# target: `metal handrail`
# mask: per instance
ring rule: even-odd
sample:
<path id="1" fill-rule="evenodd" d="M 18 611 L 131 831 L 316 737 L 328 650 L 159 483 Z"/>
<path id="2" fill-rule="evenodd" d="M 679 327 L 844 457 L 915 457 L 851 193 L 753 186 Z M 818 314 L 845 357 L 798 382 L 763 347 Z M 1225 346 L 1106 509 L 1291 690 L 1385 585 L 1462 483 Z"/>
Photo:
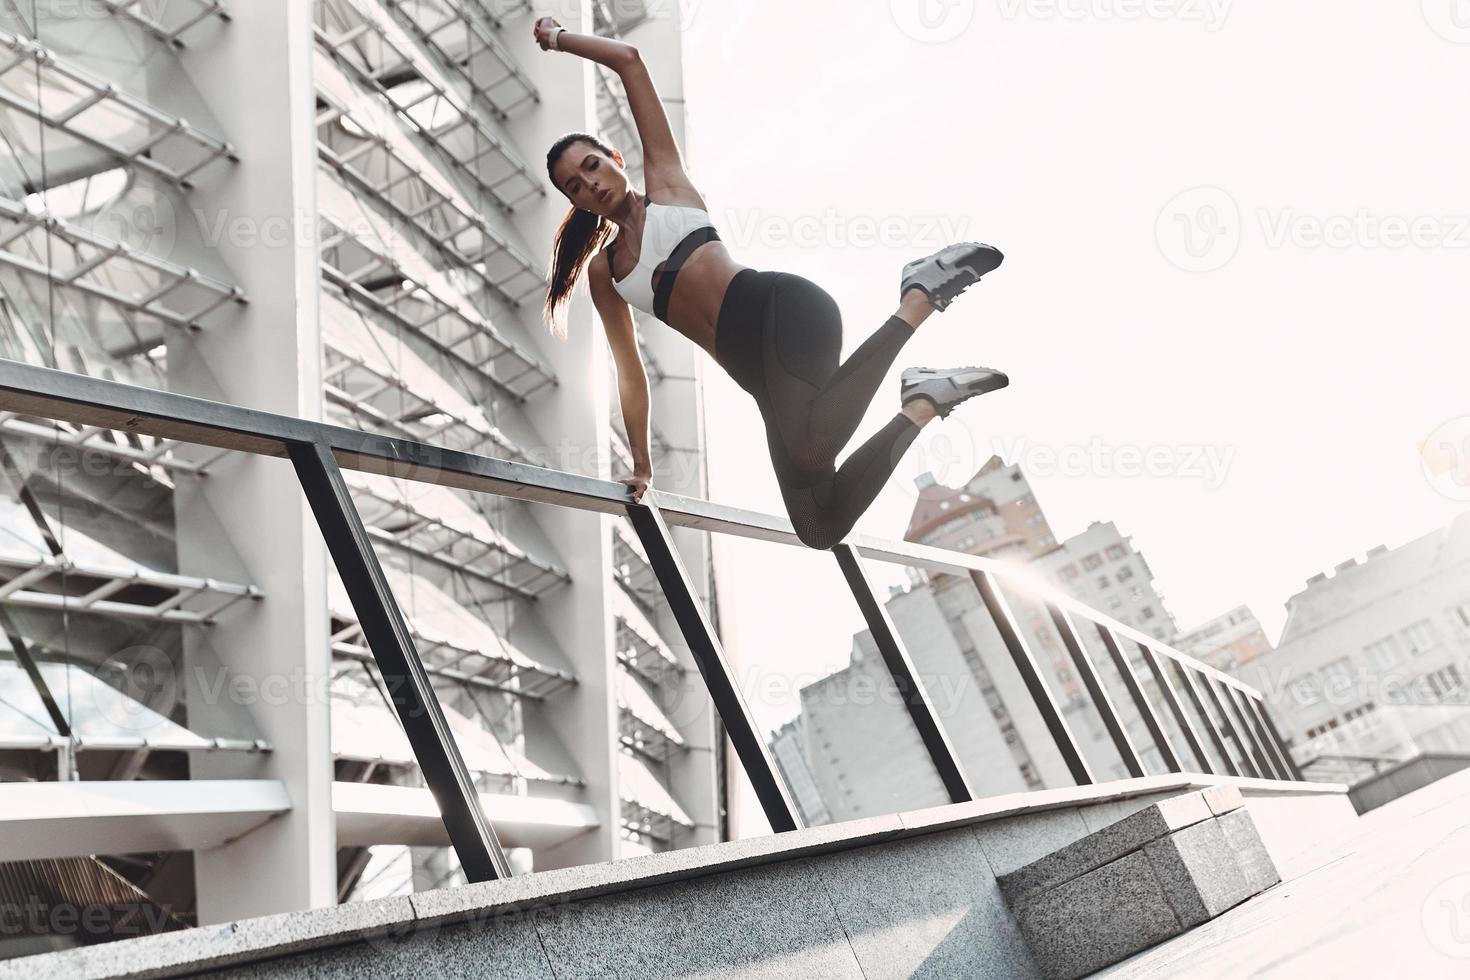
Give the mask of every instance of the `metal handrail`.
<path id="1" fill-rule="evenodd" d="M 343 468 L 628 517 L 772 830 L 798 830 L 803 821 L 760 733 L 668 529 L 671 524 L 806 548 L 787 519 L 650 488 L 636 505 L 622 483 L 30 365 L 0 359 L 0 412 L 107 428 L 223 449 L 291 459 L 429 787 L 469 881 L 509 877 L 508 865 L 443 715 L 409 625 L 395 598 L 343 477 Z M 1299 782 L 1302 778 L 1257 689 L 1088 607 L 1024 570 L 997 560 L 911 543 L 854 534 L 831 549 L 952 802 L 968 802 L 974 797 L 947 734 L 880 599 L 863 571 L 859 556 L 970 577 L 1077 784 L 1094 779 L 1005 596 L 1005 585 L 1040 601 L 1062 638 L 1126 767 L 1141 775 L 1142 763 L 1120 719 L 1082 643 L 1077 620 L 1092 624 L 1170 771 L 1183 772 L 1182 753 L 1168 738 L 1121 643 L 1135 645 L 1201 772 L 1215 772 L 1194 725 L 1199 721 L 1228 773 Z M 1195 711 L 1192 720 L 1168 675 L 1172 670 Z"/>

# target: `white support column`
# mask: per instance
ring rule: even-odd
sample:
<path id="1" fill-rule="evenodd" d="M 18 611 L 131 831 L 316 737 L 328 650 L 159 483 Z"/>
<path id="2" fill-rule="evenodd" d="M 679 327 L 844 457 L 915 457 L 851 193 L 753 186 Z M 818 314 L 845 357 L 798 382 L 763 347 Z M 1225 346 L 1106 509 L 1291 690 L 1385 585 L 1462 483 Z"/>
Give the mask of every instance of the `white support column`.
<path id="1" fill-rule="evenodd" d="M 207 480 L 181 479 L 176 499 L 180 570 L 218 575 L 237 559 L 244 580 L 261 586 L 265 599 L 207 631 L 188 632 L 185 662 L 190 728 L 213 735 L 257 734 L 273 743 L 274 753 L 243 759 L 201 754 L 190 761 L 193 778 L 270 778 L 283 782 L 292 810 L 235 841 L 194 854 L 199 924 L 336 904 L 336 859 L 327 683 L 329 667 L 325 545 L 289 464 L 282 460 L 230 456 L 212 466 Z M 211 233 L 222 233 L 214 247 L 250 300 L 239 316 L 192 337 L 171 334 L 168 353 L 170 382 L 174 390 L 312 420 L 321 418 L 322 394 L 315 217 L 315 152 L 311 3 L 233 3 L 229 25 L 196 40 L 179 56 L 182 68 L 240 153 L 241 163 L 203 173 L 178 219 L 192 226 L 179 240 L 208 244 Z M 216 686 L 221 670 L 256 682 L 241 699 Z"/>
<path id="2" fill-rule="evenodd" d="M 527 743 L 534 761 L 541 762 L 536 747 L 562 743 L 587 783 L 583 798 L 596 812 L 599 829 L 537 854 L 537 869 L 610 860 L 617 856 L 619 801 L 617 782 L 617 725 L 613 632 L 607 591 L 611 583 L 612 547 L 609 520 L 598 513 L 540 508 L 536 512 L 552 544 L 566 560 L 573 583 L 538 600 L 541 617 L 570 658 L 580 683 L 554 696 L 544 710 L 526 712 Z M 559 379 L 559 388 L 536 396 L 530 418 L 546 444 L 537 448 L 535 463 L 610 479 L 608 349 L 583 281 L 579 283 L 565 311 L 568 333 L 565 343 L 551 337 L 541 321 L 538 297 L 527 298 L 518 314 Z M 593 64 L 563 52 L 542 52 L 531 46 L 531 29 L 536 17 L 551 12 L 568 31 L 591 31 L 591 4 L 582 1 L 523 11 L 505 21 L 504 38 L 526 40 L 521 64 L 541 95 L 543 109 L 515 116 L 506 128 L 544 180 L 546 150 L 568 131 L 596 131 Z M 540 263 L 548 260 L 555 231 L 570 205 L 546 178 L 548 194 L 542 203 L 527 202 L 512 219 L 531 253 Z M 556 759 L 546 758 L 546 765 L 556 769 Z"/>

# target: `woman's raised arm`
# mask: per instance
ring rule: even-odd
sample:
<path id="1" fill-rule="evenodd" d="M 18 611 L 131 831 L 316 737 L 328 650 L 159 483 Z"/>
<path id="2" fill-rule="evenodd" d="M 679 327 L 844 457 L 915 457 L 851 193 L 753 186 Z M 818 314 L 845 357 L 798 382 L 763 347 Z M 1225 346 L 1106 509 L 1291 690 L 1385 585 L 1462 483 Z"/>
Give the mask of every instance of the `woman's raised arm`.
<path id="1" fill-rule="evenodd" d="M 550 50 L 553 36 L 558 50 L 574 54 L 602 64 L 616 72 L 623 84 L 642 146 L 645 190 L 650 192 L 673 187 L 694 190 L 657 90 L 637 48 L 624 41 L 560 29 L 554 18 L 542 17 L 535 24 L 535 38 L 544 50 Z"/>

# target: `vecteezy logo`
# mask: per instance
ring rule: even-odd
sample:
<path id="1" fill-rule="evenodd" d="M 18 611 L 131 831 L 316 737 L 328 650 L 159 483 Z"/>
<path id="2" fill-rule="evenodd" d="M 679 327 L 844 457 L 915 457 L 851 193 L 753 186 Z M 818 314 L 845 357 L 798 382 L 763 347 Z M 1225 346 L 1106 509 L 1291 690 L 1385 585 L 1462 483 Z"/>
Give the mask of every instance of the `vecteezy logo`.
<path id="1" fill-rule="evenodd" d="M 894 22 L 903 33 L 917 41 L 934 44 L 948 42 L 960 36 L 970 25 L 975 15 L 975 0 L 889 0 L 890 13 Z"/>
<path id="2" fill-rule="evenodd" d="M 102 663 L 96 671 L 100 683 L 92 689 L 92 712 L 106 718 L 120 729 L 135 734 L 146 734 L 155 727 L 163 727 L 169 714 L 181 698 L 181 683 L 173 663 L 163 650 L 150 646 L 134 646 L 120 651 Z"/>
<path id="3" fill-rule="evenodd" d="M 1446 956 L 1459 959 L 1470 959 L 1470 874 L 1460 874 L 1447 879 L 1435 887 L 1428 895 L 1421 909 L 1421 925 L 1431 946 Z"/>
<path id="4" fill-rule="evenodd" d="M 1432 29 L 1442 37 L 1454 43 L 1470 43 L 1470 0 L 1421 0 L 1421 6 L 1425 20 Z"/>
<path id="5" fill-rule="evenodd" d="M 1462 416 L 1443 423 L 1419 445 L 1420 461 L 1425 477 L 1438 492 L 1453 500 L 1470 502 L 1470 416 Z"/>
<path id="6" fill-rule="evenodd" d="M 1229 193 L 1217 187 L 1201 186 L 1182 192 L 1167 203 L 1158 215 L 1155 230 L 1157 244 L 1163 256 L 1180 269 L 1192 272 L 1205 272 L 1217 270 L 1231 261 L 1237 252 L 1241 241 L 1241 219 L 1238 205 Z"/>

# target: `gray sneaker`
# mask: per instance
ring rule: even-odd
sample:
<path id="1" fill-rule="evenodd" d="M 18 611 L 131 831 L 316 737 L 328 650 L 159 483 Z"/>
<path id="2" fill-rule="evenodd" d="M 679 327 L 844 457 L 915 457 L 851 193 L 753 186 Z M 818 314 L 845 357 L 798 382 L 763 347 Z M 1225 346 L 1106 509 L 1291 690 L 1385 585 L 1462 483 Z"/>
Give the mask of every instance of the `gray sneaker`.
<path id="1" fill-rule="evenodd" d="M 901 277 L 901 296 L 911 288 L 919 288 L 924 292 L 936 310 L 943 311 L 956 296 L 1000 265 L 1004 258 L 1001 251 L 990 245 L 971 242 L 950 245 L 931 255 L 908 263 L 904 266 Z"/>
<path id="2" fill-rule="evenodd" d="M 950 369 L 938 369 L 922 367 L 905 368 L 901 373 L 901 405 L 917 398 L 928 400 L 934 407 L 939 418 L 946 418 L 957 405 L 974 396 L 1005 387 L 1009 384 L 1009 377 L 1001 371 L 979 366 L 968 366 Z"/>

